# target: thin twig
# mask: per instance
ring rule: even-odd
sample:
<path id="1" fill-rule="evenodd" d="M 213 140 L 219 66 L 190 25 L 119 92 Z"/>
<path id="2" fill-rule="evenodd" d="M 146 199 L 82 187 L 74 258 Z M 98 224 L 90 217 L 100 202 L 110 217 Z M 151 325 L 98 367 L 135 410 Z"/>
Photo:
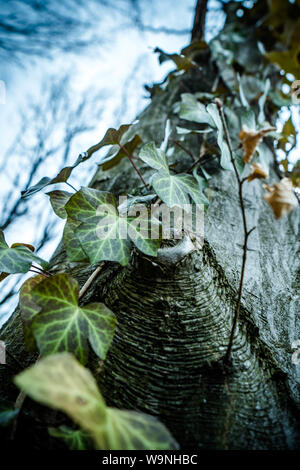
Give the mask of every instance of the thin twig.
<path id="1" fill-rule="evenodd" d="M 228 363 L 230 358 L 233 342 L 235 332 L 239 315 L 241 302 L 242 293 L 244 278 L 247 255 L 247 246 L 249 237 L 252 232 L 256 227 L 252 227 L 249 231 L 247 225 L 246 213 L 243 196 L 243 186 L 247 179 L 247 178 L 241 179 L 237 169 L 233 153 L 232 146 L 223 110 L 221 101 L 218 99 L 215 100 L 218 109 L 222 124 L 226 141 L 229 149 L 231 161 L 239 187 L 239 198 L 241 211 L 242 215 L 244 235 L 243 256 L 238 294 L 235 310 L 234 318 L 230 336 L 229 342 L 226 353 L 224 359 L 224 363 Z"/>
<path id="2" fill-rule="evenodd" d="M 198 164 L 205 163 L 209 161 L 209 160 L 214 158 L 214 156 L 208 155 L 204 152 L 205 153 L 202 153 L 198 159 L 193 163 L 191 167 L 189 167 L 186 171 L 186 173 L 191 173 Z"/>
<path id="3" fill-rule="evenodd" d="M 195 163 L 196 159 L 192 152 L 184 146 L 179 142 L 175 140 L 173 140 L 173 143 L 183 150 L 186 153 L 192 158 Z"/>
<path id="4" fill-rule="evenodd" d="M 133 167 L 137 173 L 142 182 L 146 189 L 148 188 L 148 186 L 139 170 L 136 166 L 133 160 L 133 156 L 129 153 L 125 146 L 119 144 L 120 147 L 125 153 L 128 157 Z"/>
<path id="5" fill-rule="evenodd" d="M 14 408 L 19 411 L 15 418 L 12 424 L 10 439 L 13 440 L 15 436 L 17 428 L 17 419 L 23 406 L 24 402 L 26 398 L 26 393 L 22 390 L 21 390 L 16 399 Z M 105 263 L 103 262 L 102 262 L 89 277 L 85 283 L 80 290 L 78 298 L 80 299 L 86 292 L 98 275 L 102 269 Z M 39 355 L 36 361 L 37 362 L 39 361 L 40 357 L 40 355 Z M 22 368 L 22 365 L 18 362 L 16 358 L 14 358 L 19 364 Z"/>

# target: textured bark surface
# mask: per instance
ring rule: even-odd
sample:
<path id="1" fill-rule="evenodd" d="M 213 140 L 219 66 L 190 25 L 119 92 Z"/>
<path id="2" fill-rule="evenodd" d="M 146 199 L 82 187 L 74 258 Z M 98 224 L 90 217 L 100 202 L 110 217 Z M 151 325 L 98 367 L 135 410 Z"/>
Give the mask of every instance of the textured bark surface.
<path id="1" fill-rule="evenodd" d="M 249 226 L 258 226 L 250 239 L 241 314 L 234 343 L 231 368 L 224 370 L 221 360 L 225 353 L 232 323 L 242 255 L 242 225 L 238 202 L 237 186 L 232 172 L 221 170 L 215 165 L 208 189 L 210 204 L 205 220 L 205 242 L 203 247 L 186 254 L 180 244 L 172 254 L 163 247 L 158 259 L 149 259 L 133 251 L 130 264 L 125 269 L 108 262 L 95 283 L 83 298 L 82 302 L 102 300 L 117 314 L 118 325 L 111 349 L 104 367 L 99 367 L 98 360 L 92 359 L 90 365 L 99 379 L 99 383 L 108 403 L 115 406 L 145 411 L 159 417 L 168 427 L 183 447 L 220 449 L 300 449 L 299 412 L 299 367 L 292 363 L 292 342 L 300 337 L 299 326 L 299 289 L 300 277 L 299 254 L 299 209 L 283 220 L 275 221 L 269 208 L 262 198 L 261 184 L 255 182 L 245 186 L 245 199 Z M 138 131 L 144 141 L 154 140 L 158 145 L 162 141 L 167 117 L 173 115 L 173 105 L 183 91 L 205 90 L 201 77 L 174 81 L 167 92 L 156 96 L 132 131 Z M 27 399 L 18 425 L 17 442 L 37 448 L 56 446 L 46 435 L 44 420 L 61 424 L 64 418 L 59 413 L 52 413 Z M 119 166 L 109 172 L 98 172 L 91 183 L 93 187 L 112 191 L 116 194 L 127 192 L 138 183 L 129 163 L 125 159 Z M 17 311 L 0 333 L 9 349 L 25 367 L 33 360 L 24 350 L 20 321 Z M 67 263 L 63 250 L 59 248 L 53 259 L 52 268 L 57 271 L 68 270 L 82 284 L 94 268 Z M 19 392 L 11 383 L 11 376 L 20 369 L 9 358 L 9 366 L 0 366 L 1 393 L 11 403 Z M 183 167 L 187 166 L 188 156 L 178 149 L 176 156 L 181 158 Z M 186 142 L 197 154 L 198 144 L 192 138 Z M 141 171 L 147 176 L 147 166 L 140 165 Z"/>

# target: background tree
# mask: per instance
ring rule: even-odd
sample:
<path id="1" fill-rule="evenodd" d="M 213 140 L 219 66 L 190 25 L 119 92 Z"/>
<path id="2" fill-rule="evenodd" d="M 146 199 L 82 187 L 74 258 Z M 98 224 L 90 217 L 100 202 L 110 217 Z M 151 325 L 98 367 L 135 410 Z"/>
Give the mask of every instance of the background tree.
<path id="1" fill-rule="evenodd" d="M 205 242 L 201 250 L 193 245 L 189 253 L 180 243 L 171 248 L 163 245 L 156 258 L 150 258 L 135 249 L 126 267 L 110 262 L 105 264 L 97 278 L 81 298 L 82 305 L 101 300 L 116 314 L 118 322 L 112 345 L 104 365 L 91 353 L 89 365 L 109 406 L 143 411 L 157 417 L 166 424 L 181 446 L 202 449 L 299 449 L 299 373 L 292 359 L 292 344 L 299 336 L 297 317 L 299 305 L 299 207 L 283 219 L 275 220 L 271 209 L 263 199 L 264 190 L 260 182 L 248 178 L 249 167 L 244 166 L 249 142 L 267 129 L 273 133 L 260 144 L 255 159 L 270 174 L 268 182 L 278 184 L 280 171 L 274 157 L 276 147 L 285 151 L 285 143 L 294 144 L 290 124 L 284 125 L 281 133 L 272 131 L 282 107 L 292 102 L 282 91 L 283 84 L 290 86 L 293 79 L 282 61 L 289 57 L 295 74 L 298 70 L 293 34 L 298 34 L 299 2 L 286 3 L 259 1 L 249 8 L 248 2 L 230 2 L 226 5 L 227 21 L 224 29 L 208 46 L 198 39 L 180 55 L 169 55 L 160 50 L 161 60 L 172 59 L 179 69 L 170 74 L 165 82 L 152 89 L 152 102 L 130 131 L 139 134 L 144 142 L 154 141 L 158 148 L 164 140 L 167 119 L 171 122 L 168 155 L 176 173 L 196 170 L 193 175 L 206 177 L 206 194 L 210 203 L 205 218 Z M 16 445 L 33 448 L 52 448 L 61 445 L 48 435 L 47 426 L 66 424 L 66 417 L 49 411 L 27 398 L 19 414 L 13 433 Z M 19 393 L 11 381 L 11 375 L 35 361 L 38 353 L 31 355 L 25 353 L 19 312 L 17 311 L 1 332 L 9 353 L 8 366 L 2 366 L 1 382 L 2 398 L 11 403 Z M 142 185 L 129 159 L 124 159 L 108 173 L 101 166 L 89 186 L 120 195 Z M 69 272 L 82 285 L 97 266 L 67 263 L 63 246 L 59 246 L 51 261 L 51 272 Z M 138 168 L 147 182 L 153 172 L 139 154 Z M 256 226 L 246 245 L 242 221 L 246 214 L 249 229 Z M 238 296 L 243 254 L 247 259 L 243 289 Z M 201 134 L 207 124 L 207 112 L 214 121 L 215 131 Z M 228 362 L 224 362 L 232 332 L 234 336 Z M 287 162 L 285 170 L 289 176 L 293 169 Z M 240 310 L 237 318 L 237 299 L 241 301 Z M 196 15 L 197 24 L 201 25 L 205 22 Z M 241 177 L 246 178 L 241 192 Z M 237 326 L 234 332 L 232 326 L 236 318 Z M 287 23 L 290 34 L 286 36 Z"/>

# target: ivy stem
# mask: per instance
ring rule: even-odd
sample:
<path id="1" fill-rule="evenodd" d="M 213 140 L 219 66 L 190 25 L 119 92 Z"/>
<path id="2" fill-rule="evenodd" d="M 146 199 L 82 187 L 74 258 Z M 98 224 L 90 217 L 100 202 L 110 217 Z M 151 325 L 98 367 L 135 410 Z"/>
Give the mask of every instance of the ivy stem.
<path id="1" fill-rule="evenodd" d="M 243 251 L 243 255 L 240 279 L 238 294 L 230 337 L 226 353 L 224 357 L 224 363 L 229 363 L 233 342 L 238 320 L 240 309 L 242 294 L 245 270 L 247 257 L 247 253 L 248 239 L 250 235 L 255 229 L 257 227 L 252 227 L 249 231 L 247 225 L 247 221 L 245 207 L 243 196 L 243 186 L 247 179 L 248 178 L 241 178 L 238 172 L 236 164 L 233 153 L 231 141 L 223 110 L 222 103 L 219 99 L 216 99 L 215 102 L 216 103 L 221 120 L 225 138 L 227 144 L 229 149 L 231 161 L 234 171 L 238 185 L 239 191 L 239 199 L 241 212 L 242 216 L 244 236 Z"/>
<path id="2" fill-rule="evenodd" d="M 14 408 L 19 411 L 15 418 L 12 424 L 11 434 L 10 435 L 10 439 L 13 440 L 15 436 L 17 428 L 17 418 L 23 406 L 24 402 L 26 398 L 26 393 L 22 390 L 21 390 L 16 399 Z M 106 262 L 102 262 L 89 277 L 85 283 L 80 290 L 78 298 L 80 299 L 86 292 L 91 285 L 102 269 L 105 263 Z M 8 355 L 11 355 L 18 363 L 22 368 L 22 366 L 19 361 L 15 358 L 7 351 Z M 39 355 L 36 361 L 37 362 L 39 361 L 40 357 L 40 355 Z"/>
<path id="3" fill-rule="evenodd" d="M 70 187 L 76 192 L 77 192 L 77 190 L 72 184 L 67 181 L 65 183 Z"/>
<path id="4" fill-rule="evenodd" d="M 50 277 L 44 273 L 40 271 L 35 271 L 35 270 L 31 268 L 30 270 L 29 268 L 29 272 L 31 272 L 35 274 L 41 275 L 46 278 Z"/>
<path id="5" fill-rule="evenodd" d="M 195 163 L 197 161 L 195 157 L 191 151 L 184 146 L 179 142 L 175 140 L 173 141 L 175 145 L 176 145 L 192 158 L 192 159 Z"/>
<path id="6" fill-rule="evenodd" d="M 103 261 L 95 270 L 87 280 L 79 292 L 79 299 L 83 296 L 95 279 L 98 275 L 102 269 L 105 263 Z"/>
<path id="7" fill-rule="evenodd" d="M 46 271 L 43 269 L 37 266 L 33 265 L 30 267 L 32 268 L 39 271 L 42 274 L 46 274 L 50 276 L 53 275 L 50 272 Z"/>
<path id="8" fill-rule="evenodd" d="M 133 156 L 129 153 L 125 146 L 119 144 L 120 147 L 125 153 L 128 157 L 132 165 L 142 182 L 146 189 L 148 188 L 148 186 L 143 177 L 141 173 L 137 167 L 136 166 L 133 160 Z"/>
<path id="9" fill-rule="evenodd" d="M 193 164 L 193 165 L 186 170 L 187 173 L 191 173 L 198 164 L 205 163 L 209 161 L 211 159 L 215 158 L 215 156 L 207 155 L 204 151 L 200 156 Z"/>

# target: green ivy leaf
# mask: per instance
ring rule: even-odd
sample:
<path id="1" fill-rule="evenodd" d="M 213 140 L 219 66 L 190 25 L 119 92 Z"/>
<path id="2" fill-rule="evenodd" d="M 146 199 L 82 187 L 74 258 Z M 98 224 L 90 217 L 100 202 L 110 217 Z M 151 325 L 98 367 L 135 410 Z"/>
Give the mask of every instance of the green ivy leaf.
<path id="1" fill-rule="evenodd" d="M 178 448 L 177 444 L 165 426 L 151 416 L 134 412 L 119 410 L 107 407 L 99 391 L 95 380 L 90 371 L 84 368 L 71 354 L 63 353 L 45 357 L 35 365 L 24 371 L 15 377 L 15 383 L 31 398 L 43 404 L 62 411 L 70 417 L 93 438 L 97 449 L 123 450 L 142 449 L 167 449 Z"/>
<path id="2" fill-rule="evenodd" d="M 89 188 L 81 188 L 69 201 L 65 207 L 69 217 L 82 223 L 75 230 L 76 235 L 89 258 L 92 264 L 105 260 L 115 261 L 125 266 L 129 260 L 131 249 L 131 241 L 144 253 L 150 256 L 156 256 L 160 244 L 158 240 L 148 238 L 148 233 L 141 232 L 137 221 L 143 222 L 142 218 L 136 219 L 132 217 L 120 217 L 117 208 L 115 200 L 112 194 Z"/>
<path id="3" fill-rule="evenodd" d="M 47 193 L 47 194 L 50 198 L 50 202 L 54 211 L 57 216 L 63 219 L 67 219 L 67 214 L 65 209 L 64 207 L 65 205 L 73 194 L 73 193 L 68 192 L 66 191 L 57 190 Z"/>
<path id="4" fill-rule="evenodd" d="M 185 174 L 175 175 L 165 172 L 166 173 L 160 172 L 155 174 L 152 180 L 152 184 L 155 191 L 163 202 L 165 202 L 169 207 L 178 206 L 183 209 L 185 209 L 185 205 L 190 205 L 189 195 L 197 204 L 208 204 L 209 202 L 202 192 L 199 184 L 193 176 Z"/>
<path id="5" fill-rule="evenodd" d="M 74 165 L 63 168 L 54 178 L 44 177 L 36 184 L 26 190 L 21 192 L 21 196 L 23 199 L 33 195 L 48 186 L 58 183 L 63 183 L 67 181 L 71 174 L 74 168 L 75 168 L 81 163 L 87 159 L 81 154 L 80 154 L 77 159 Z"/>
<path id="6" fill-rule="evenodd" d="M 180 108 L 179 116 L 183 119 L 185 119 L 203 124 L 207 124 L 213 128 L 217 128 L 218 133 L 217 138 L 218 144 L 221 152 L 221 156 L 220 163 L 222 167 L 227 170 L 232 170 L 232 167 L 230 158 L 230 154 L 228 146 L 224 139 L 224 135 L 222 123 L 219 114 L 217 107 L 214 103 L 209 104 L 206 108 L 205 105 L 198 102 L 196 96 L 192 94 L 182 94 L 181 97 L 182 100 Z"/>
<path id="7" fill-rule="evenodd" d="M 149 142 L 142 147 L 139 153 L 139 158 L 141 159 L 146 163 L 152 168 L 161 171 L 169 171 L 168 162 L 165 153 L 161 150 L 156 148 L 154 143 L 153 142 Z"/>
<path id="8" fill-rule="evenodd" d="M 152 178 L 152 184 L 153 188 L 162 201 L 166 203 L 169 207 L 178 206 L 183 209 L 185 205 L 189 205 L 190 202 L 189 195 L 196 204 L 208 204 L 209 202 L 203 193 L 198 181 L 193 176 L 186 174 L 174 175 L 170 174 L 165 154 L 160 149 L 156 149 L 154 143 L 149 143 L 142 147 L 139 157 L 153 168 L 159 170 Z"/>
<path id="9" fill-rule="evenodd" d="M 195 122 L 202 124 L 207 124 L 211 126 L 211 127 L 215 127 L 214 122 L 211 117 L 206 108 L 203 104 L 198 101 L 194 94 L 183 93 L 181 96 L 180 112 L 179 113 L 180 118 Z"/>
<path id="10" fill-rule="evenodd" d="M 41 359 L 33 366 L 27 369 L 16 376 L 14 382 L 29 396 L 33 399 L 52 408 L 63 411 L 85 430 L 89 433 L 96 433 L 98 426 L 102 428 L 105 423 L 106 413 L 106 405 L 99 391 L 95 380 L 90 371 L 82 366 L 70 353 L 62 353 L 60 354 L 54 354 Z"/>
<path id="11" fill-rule="evenodd" d="M 81 222 L 68 218 L 65 225 L 63 235 L 63 242 L 67 255 L 68 259 L 72 262 L 89 262 L 89 259 L 75 233 L 75 231 Z"/>
<path id="12" fill-rule="evenodd" d="M 32 186 L 26 190 L 22 191 L 21 192 L 21 197 L 24 198 L 28 197 L 34 194 L 44 188 L 48 185 L 51 184 L 52 179 L 48 177 L 43 177 L 38 183 Z"/>
<path id="13" fill-rule="evenodd" d="M 41 275 L 36 276 L 32 277 L 25 281 L 20 290 L 19 297 L 19 304 L 21 317 L 23 325 L 24 338 L 26 347 L 26 349 L 30 351 L 36 349 L 36 343 L 31 327 L 34 316 L 42 309 L 32 300 L 32 289 L 43 280 L 46 279 Z"/>
<path id="14" fill-rule="evenodd" d="M 114 450 L 122 449 L 131 450 L 163 450 L 178 449 L 178 445 L 166 427 L 155 418 L 147 414 L 113 408 L 108 407 L 107 410 L 107 421 L 110 431 L 107 435 L 108 448 Z M 102 449 L 105 444 L 105 439 L 102 438 L 100 443 Z"/>
<path id="15" fill-rule="evenodd" d="M 31 302 L 40 307 L 40 311 L 34 315 L 31 326 L 35 338 L 40 351 L 42 355 L 53 354 L 60 351 L 68 351 L 72 352 L 79 358 L 82 363 L 86 363 L 88 354 L 88 340 L 94 352 L 103 360 L 105 357 L 113 337 L 115 325 L 115 316 L 104 304 L 98 303 L 92 303 L 79 308 L 78 301 L 79 287 L 77 281 L 67 274 L 57 274 L 35 285 L 31 291 Z"/>
<path id="16" fill-rule="evenodd" d="M 216 104 L 212 103 L 207 106 L 207 111 L 211 116 L 214 122 L 214 124 L 218 131 L 217 140 L 221 153 L 220 163 L 223 169 L 228 170 L 232 170 L 233 168 L 231 162 L 229 149 L 227 144 L 224 139 L 224 134 L 223 127 L 219 113 Z"/>
<path id="17" fill-rule="evenodd" d="M 34 261 L 42 267 L 46 267 L 48 263 L 41 258 L 37 256 L 26 246 L 21 244 L 17 246 L 9 247 L 6 242 L 4 235 L 2 231 L 0 231 L 0 272 L 3 272 L 7 274 L 22 273 L 28 272 L 31 266 L 33 261 Z"/>
<path id="18" fill-rule="evenodd" d="M 51 436 L 60 439 L 64 441 L 70 450 L 86 450 L 93 449 L 93 444 L 92 444 L 90 436 L 85 432 L 80 429 L 75 430 L 70 428 L 66 426 L 61 426 L 58 428 L 48 428 L 48 431 Z"/>
<path id="19" fill-rule="evenodd" d="M 124 266 L 128 263 L 130 255 L 130 244 L 128 240 L 119 236 L 119 219 L 115 203 L 113 196 L 109 193 L 87 188 L 81 188 L 70 200 L 66 206 L 68 216 L 77 221 L 81 222 L 75 232 L 89 259 L 92 264 L 105 260 L 115 261 Z M 106 231 L 101 238 L 98 235 L 98 226 L 104 219 L 106 219 Z M 103 207 L 103 210 L 107 209 L 103 216 L 99 215 L 99 207 Z"/>
<path id="20" fill-rule="evenodd" d="M 113 128 L 109 128 L 101 141 L 95 145 L 91 147 L 85 152 L 79 155 L 74 165 L 65 167 L 53 178 L 45 177 L 40 180 L 37 184 L 31 187 L 26 190 L 21 192 L 21 197 L 24 198 L 28 197 L 38 192 L 42 189 L 49 185 L 66 182 L 70 176 L 74 168 L 75 168 L 81 163 L 89 159 L 94 153 L 100 149 L 105 146 L 111 145 L 120 144 L 121 139 L 125 132 L 129 129 L 130 125 L 123 125 L 117 130 Z"/>

